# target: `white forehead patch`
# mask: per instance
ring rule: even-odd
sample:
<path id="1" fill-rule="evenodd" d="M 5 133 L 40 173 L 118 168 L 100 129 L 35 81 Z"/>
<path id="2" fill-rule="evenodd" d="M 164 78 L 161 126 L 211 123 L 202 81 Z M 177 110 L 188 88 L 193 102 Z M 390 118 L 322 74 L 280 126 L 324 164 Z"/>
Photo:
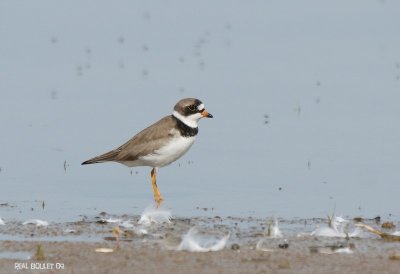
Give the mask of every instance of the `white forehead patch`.
<path id="1" fill-rule="evenodd" d="M 198 107 L 198 110 L 202 110 L 205 109 L 204 104 L 200 104 Z"/>

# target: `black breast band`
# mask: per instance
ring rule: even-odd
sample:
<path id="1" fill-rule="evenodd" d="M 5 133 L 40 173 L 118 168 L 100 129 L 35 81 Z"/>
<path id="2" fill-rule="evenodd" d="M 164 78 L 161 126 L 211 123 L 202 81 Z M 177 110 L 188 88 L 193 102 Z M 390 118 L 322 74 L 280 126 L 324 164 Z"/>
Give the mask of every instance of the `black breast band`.
<path id="1" fill-rule="evenodd" d="M 194 128 L 191 127 L 187 125 L 180 120 L 174 116 L 172 114 L 172 117 L 176 120 L 178 129 L 183 137 L 192 137 L 197 135 L 198 133 L 198 127 Z"/>

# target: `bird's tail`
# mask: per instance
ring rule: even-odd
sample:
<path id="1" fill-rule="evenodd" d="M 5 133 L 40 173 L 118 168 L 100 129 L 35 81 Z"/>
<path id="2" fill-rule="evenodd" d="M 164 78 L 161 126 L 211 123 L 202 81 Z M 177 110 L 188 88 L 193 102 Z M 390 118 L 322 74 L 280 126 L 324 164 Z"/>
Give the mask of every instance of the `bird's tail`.
<path id="1" fill-rule="evenodd" d="M 99 156 L 97 156 L 88 160 L 83 162 L 82 165 L 90 164 L 101 163 L 115 160 L 115 158 L 118 154 L 120 152 L 116 150 L 112 150 L 112 151 L 106 153 Z"/>

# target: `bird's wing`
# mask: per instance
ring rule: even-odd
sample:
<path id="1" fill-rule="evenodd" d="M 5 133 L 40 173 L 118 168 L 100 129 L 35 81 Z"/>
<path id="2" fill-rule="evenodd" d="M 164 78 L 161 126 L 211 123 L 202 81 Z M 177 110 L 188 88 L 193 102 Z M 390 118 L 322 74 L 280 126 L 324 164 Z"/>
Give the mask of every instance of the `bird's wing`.
<path id="1" fill-rule="evenodd" d="M 141 156 L 144 156 L 153 153 L 165 144 L 171 136 L 177 133 L 173 131 L 176 122 L 171 116 L 167 116 L 140 132 L 127 142 L 117 149 L 120 151 L 116 157 L 116 161 L 133 161 L 137 159 Z"/>
<path id="2" fill-rule="evenodd" d="M 171 116 L 166 116 L 157 122 L 146 128 L 140 132 L 124 144 L 117 148 L 99 156 L 93 158 L 82 163 L 83 164 L 88 164 L 105 162 L 110 161 L 122 162 L 127 161 L 135 161 L 141 156 L 147 155 L 152 153 L 163 145 L 167 142 L 167 138 L 175 134 L 173 130 L 176 122 Z"/>

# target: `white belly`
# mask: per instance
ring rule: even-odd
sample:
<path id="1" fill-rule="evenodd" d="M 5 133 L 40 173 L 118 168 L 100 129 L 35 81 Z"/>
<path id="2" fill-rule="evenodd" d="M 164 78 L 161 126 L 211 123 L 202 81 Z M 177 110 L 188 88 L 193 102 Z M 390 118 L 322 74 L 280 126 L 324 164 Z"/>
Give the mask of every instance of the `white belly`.
<path id="1" fill-rule="evenodd" d="M 154 167 L 162 167 L 167 165 L 173 162 L 179 158 L 187 152 L 195 141 L 195 137 L 182 137 L 180 136 L 173 139 L 167 144 L 163 147 L 157 150 L 153 153 L 149 155 L 143 156 L 138 159 L 142 165 Z"/>

